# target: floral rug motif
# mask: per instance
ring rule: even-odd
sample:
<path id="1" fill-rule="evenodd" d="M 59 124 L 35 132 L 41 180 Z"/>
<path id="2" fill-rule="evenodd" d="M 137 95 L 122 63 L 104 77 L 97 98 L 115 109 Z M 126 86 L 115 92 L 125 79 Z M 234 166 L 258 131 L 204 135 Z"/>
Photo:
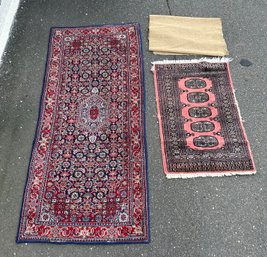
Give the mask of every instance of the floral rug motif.
<path id="1" fill-rule="evenodd" d="M 148 231 L 147 183 L 144 128 L 144 92 L 140 35 L 139 24 L 125 24 L 70 28 L 51 28 L 48 57 L 37 131 L 31 157 L 21 213 L 17 242 L 93 243 L 132 243 L 149 242 Z"/>
<path id="2" fill-rule="evenodd" d="M 232 82 L 229 69 L 229 63 L 222 60 L 211 59 L 204 61 L 199 60 L 171 61 L 163 61 L 155 62 L 153 68 L 160 130 L 162 150 L 162 155 L 164 171 L 168 178 L 183 178 L 213 176 L 223 176 L 252 174 L 256 173 L 249 144 L 240 118 L 238 108 L 234 94 Z"/>

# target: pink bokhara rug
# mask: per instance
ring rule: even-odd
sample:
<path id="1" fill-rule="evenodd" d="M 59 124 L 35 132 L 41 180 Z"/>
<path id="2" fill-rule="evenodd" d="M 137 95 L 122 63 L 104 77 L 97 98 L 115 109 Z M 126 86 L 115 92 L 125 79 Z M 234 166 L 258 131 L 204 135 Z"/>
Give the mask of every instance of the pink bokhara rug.
<path id="1" fill-rule="evenodd" d="M 148 242 L 148 222 L 147 189 L 144 124 L 144 92 L 139 24 L 127 24 L 123 25 L 70 28 L 51 28 L 50 41 L 40 114 L 35 142 L 33 147 L 21 213 L 17 242 L 93 243 L 128 243 Z"/>
<path id="2" fill-rule="evenodd" d="M 213 59 L 202 61 L 197 60 L 187 61 L 171 61 L 155 62 L 153 68 L 160 130 L 164 171 L 168 178 L 183 178 L 213 176 L 222 176 L 254 174 L 256 172 L 249 145 L 239 114 L 233 90 L 228 61 Z"/>

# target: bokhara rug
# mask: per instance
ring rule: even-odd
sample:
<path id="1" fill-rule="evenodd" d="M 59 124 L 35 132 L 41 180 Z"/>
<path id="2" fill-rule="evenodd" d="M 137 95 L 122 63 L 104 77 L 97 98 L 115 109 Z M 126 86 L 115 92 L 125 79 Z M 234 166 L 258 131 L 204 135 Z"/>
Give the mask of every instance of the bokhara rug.
<path id="1" fill-rule="evenodd" d="M 234 94 L 232 82 L 229 70 L 229 63 L 222 60 L 210 59 L 203 61 L 171 61 L 155 62 L 153 68 L 160 130 L 164 171 L 168 178 L 183 178 L 213 176 L 217 176 L 242 175 L 251 174 L 256 173 L 249 145 L 239 114 Z"/>
<path id="2" fill-rule="evenodd" d="M 52 28 L 51 32 L 45 79 L 37 131 L 31 157 L 21 213 L 17 242 L 93 243 L 143 243 L 149 241 L 148 227 L 147 184 L 144 127 L 144 92 L 140 32 L 139 24 L 126 24 L 71 28 Z"/>

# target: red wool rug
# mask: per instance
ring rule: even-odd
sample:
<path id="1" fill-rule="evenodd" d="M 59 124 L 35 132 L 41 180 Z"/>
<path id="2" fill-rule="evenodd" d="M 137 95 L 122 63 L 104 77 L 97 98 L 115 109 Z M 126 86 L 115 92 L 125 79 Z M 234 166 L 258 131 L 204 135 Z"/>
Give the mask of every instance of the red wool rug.
<path id="1" fill-rule="evenodd" d="M 222 176 L 254 174 L 256 172 L 251 153 L 249 144 L 240 118 L 238 109 L 233 90 L 232 80 L 230 75 L 228 62 L 224 60 L 210 59 L 212 60 L 172 61 L 155 62 L 153 68 L 160 130 L 164 171 L 168 178 L 183 178 L 213 176 Z"/>
<path id="2" fill-rule="evenodd" d="M 37 131 L 31 157 L 21 213 L 17 242 L 93 243 L 144 243 L 149 241 L 148 228 L 147 184 L 144 129 L 144 92 L 140 32 L 138 24 L 117 25 L 71 28 L 52 28 L 51 32 L 45 79 Z"/>

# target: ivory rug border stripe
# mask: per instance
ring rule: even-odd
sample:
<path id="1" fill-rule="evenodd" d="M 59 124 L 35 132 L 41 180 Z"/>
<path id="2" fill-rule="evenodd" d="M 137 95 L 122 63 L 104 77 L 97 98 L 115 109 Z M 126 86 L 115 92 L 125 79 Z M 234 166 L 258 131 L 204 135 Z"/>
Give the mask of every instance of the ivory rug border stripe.
<path id="1" fill-rule="evenodd" d="M 125 243 L 149 243 L 149 221 L 147 167 L 145 132 L 144 85 L 142 51 L 140 25 L 136 23 L 128 24 L 104 25 L 73 27 L 52 27 L 50 33 L 46 69 L 42 92 L 39 115 L 28 171 L 20 217 L 17 239 L 17 243 L 72 243 L 76 244 Z"/>
<path id="2" fill-rule="evenodd" d="M 229 67 L 230 58 L 204 58 L 197 60 L 158 61 L 153 63 L 154 80 L 160 133 L 163 167 L 164 172 L 168 178 L 184 178 L 205 177 L 209 176 L 214 177 L 238 175 L 250 175 L 256 173 L 255 165 L 253 159 L 249 143 L 242 123 L 240 113 L 234 93 L 233 83 L 231 77 Z M 189 109 L 197 111 L 204 110 L 207 112 L 202 112 L 203 118 L 189 116 Z M 222 112 L 225 107 L 230 108 L 227 113 L 229 116 L 228 124 L 227 119 L 223 117 Z M 235 128 L 238 135 L 234 137 L 232 130 L 228 128 L 234 119 L 234 125 L 230 128 Z M 234 145 L 229 136 L 229 134 L 236 140 Z M 190 93 L 193 101 L 191 102 L 187 99 Z M 204 117 L 210 111 L 210 118 Z M 222 160 L 228 156 L 228 163 Z M 224 93 L 224 103 L 222 99 L 221 93 Z M 197 132 L 192 131 L 192 124 L 194 128 Z M 204 96 L 210 97 L 206 101 Z M 170 104 L 166 105 L 167 98 Z M 189 88 L 185 87 L 187 82 Z M 211 141 L 204 141 L 207 139 Z"/>

